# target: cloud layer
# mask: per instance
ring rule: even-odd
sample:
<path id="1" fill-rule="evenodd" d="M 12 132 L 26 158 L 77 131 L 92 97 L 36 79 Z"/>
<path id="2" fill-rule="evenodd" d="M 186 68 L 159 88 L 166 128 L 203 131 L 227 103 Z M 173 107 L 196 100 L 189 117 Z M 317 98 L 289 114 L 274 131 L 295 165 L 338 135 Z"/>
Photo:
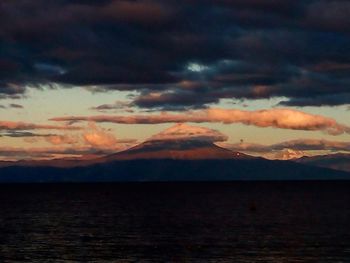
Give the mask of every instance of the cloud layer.
<path id="1" fill-rule="evenodd" d="M 0 137 L 5 136 L 9 137 L 22 138 L 27 145 L 34 145 L 41 141 L 43 141 L 50 145 L 46 147 L 12 147 L 0 146 L 0 160 L 38 159 L 50 159 L 64 157 L 93 155 L 94 156 L 101 156 L 123 150 L 134 145 L 137 141 L 133 139 L 117 139 L 114 134 L 100 127 L 93 123 L 89 123 L 86 127 L 79 127 L 78 131 L 73 133 L 66 131 L 71 129 L 75 131 L 77 127 L 72 126 L 67 129 L 60 129 L 65 126 L 40 126 L 32 124 L 6 126 L 6 133 L 0 134 Z M 31 130 L 35 129 L 52 129 L 66 132 L 63 134 L 49 134 L 28 132 L 25 130 Z"/>
<path id="2" fill-rule="evenodd" d="M 45 130 L 78 130 L 82 129 L 81 127 L 73 126 L 66 126 L 48 125 L 44 124 L 44 125 L 39 124 L 22 122 L 6 121 L 0 121 L 0 131 L 3 130 L 9 131 L 10 130 L 36 130 L 40 129 Z"/>
<path id="3" fill-rule="evenodd" d="M 0 160 L 11 161 L 21 160 L 26 159 L 32 160 L 33 159 L 52 159 L 66 157 L 78 157 L 92 155 L 96 158 L 96 157 L 105 155 L 110 154 L 123 149 L 124 148 L 116 147 L 113 149 L 97 149 L 92 147 L 84 146 L 70 146 L 66 147 L 60 146 L 54 146 L 50 147 L 0 147 Z"/>
<path id="4" fill-rule="evenodd" d="M 298 158 L 302 156 L 310 154 L 311 151 L 326 152 L 330 153 L 333 152 L 346 152 L 350 153 L 350 142 L 346 142 L 332 141 L 320 139 L 300 139 L 296 140 L 292 140 L 269 145 L 258 144 L 248 143 L 243 142 L 234 144 L 222 143 L 218 143 L 223 147 L 229 149 L 233 151 L 239 151 L 244 152 L 249 154 L 260 155 L 268 158 L 275 159 L 285 159 Z"/>
<path id="5" fill-rule="evenodd" d="M 26 93 L 26 86 L 40 87 L 57 83 L 66 87 L 80 86 L 93 87 L 97 90 L 136 90 L 139 95 L 133 99 L 133 105 L 143 108 L 180 109 L 201 108 L 225 98 L 242 98 L 253 99 L 277 97 L 285 97 L 284 105 L 341 105 L 350 103 L 349 87 L 350 83 L 350 1 L 309 0 L 305 1 L 287 0 L 283 1 L 269 0 L 202 1 L 192 0 L 168 1 L 148 0 L 131 1 L 125 0 L 76 0 L 38 1 L 18 0 L 0 2 L 0 98 L 17 98 Z"/>
<path id="6" fill-rule="evenodd" d="M 109 154 L 129 148 L 135 145 L 138 141 L 130 139 L 117 139 L 114 134 L 90 122 L 89 124 L 82 132 L 74 134 L 37 134 L 24 131 L 15 131 L 4 136 L 20 137 L 24 138 L 28 144 L 32 144 L 36 143 L 40 140 L 44 140 L 53 146 L 46 147 L 0 147 L 0 160 L 37 159 L 47 159 L 76 156 L 90 156 L 95 157 Z M 269 145 L 242 142 L 234 144 L 224 142 L 229 138 L 219 131 L 203 127 L 194 126 L 182 123 L 179 123 L 151 137 L 147 141 L 177 140 L 202 141 L 216 143 L 220 146 L 231 150 L 261 156 L 272 159 L 284 159 L 297 158 L 315 152 L 331 153 L 334 152 L 346 152 L 350 153 L 350 142 L 346 142 L 315 139 L 302 139 L 286 141 Z"/>
<path id="7" fill-rule="evenodd" d="M 211 129 L 203 127 L 193 126 L 188 125 L 183 123 L 179 123 L 151 137 L 148 141 L 171 140 L 192 140 L 199 141 L 214 142 L 225 141 L 229 138 L 227 136 L 216 130 Z"/>
<path id="8" fill-rule="evenodd" d="M 177 114 L 173 114 L 164 112 L 159 114 L 141 115 L 117 116 L 89 116 L 91 117 L 81 116 L 59 117 L 50 119 L 54 121 L 65 121 L 70 123 L 80 121 L 106 122 L 128 124 L 147 124 L 192 122 L 196 123 L 209 122 L 213 122 L 229 124 L 234 123 L 241 123 L 247 125 L 253 125 L 259 127 L 271 127 L 285 129 L 301 130 L 322 131 L 332 135 L 337 135 L 345 133 L 350 133 L 350 127 L 340 124 L 333 119 L 318 115 L 310 114 L 300 111 L 288 109 L 276 109 L 252 111 L 247 111 L 232 109 L 220 109 L 213 108 L 201 110 L 184 112 Z"/>
<path id="9" fill-rule="evenodd" d="M 260 153 L 259 152 L 277 151 L 287 149 L 291 149 L 301 151 L 320 151 L 324 150 L 333 151 L 346 151 L 350 152 L 350 142 L 342 142 L 325 140 L 313 139 L 300 139 L 296 140 L 292 140 L 270 145 L 254 144 L 248 143 L 228 144 L 224 144 L 229 148 L 236 151 L 244 151 Z"/>

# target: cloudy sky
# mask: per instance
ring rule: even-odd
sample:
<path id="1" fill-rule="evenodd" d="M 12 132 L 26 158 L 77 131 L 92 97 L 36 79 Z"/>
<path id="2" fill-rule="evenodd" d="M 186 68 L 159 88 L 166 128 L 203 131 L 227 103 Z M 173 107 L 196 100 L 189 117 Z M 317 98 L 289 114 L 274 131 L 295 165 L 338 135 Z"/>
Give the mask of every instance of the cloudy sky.
<path id="1" fill-rule="evenodd" d="M 221 0 L 217 1 L 95 0 L 6 0 L 0 2 L 0 160 L 36 157 L 48 158 L 59 155 L 105 153 L 124 149 L 144 140 L 179 122 L 203 127 L 221 134 L 220 145 L 254 154 L 278 153 L 290 149 L 302 154 L 350 152 L 350 1 L 294 0 Z"/>

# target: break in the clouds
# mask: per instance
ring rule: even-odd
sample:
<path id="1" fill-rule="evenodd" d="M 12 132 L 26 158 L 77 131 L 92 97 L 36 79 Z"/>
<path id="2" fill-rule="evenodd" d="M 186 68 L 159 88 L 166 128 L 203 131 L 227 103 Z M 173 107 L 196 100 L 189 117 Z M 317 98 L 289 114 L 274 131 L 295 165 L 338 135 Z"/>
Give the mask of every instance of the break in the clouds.
<path id="1" fill-rule="evenodd" d="M 350 1 L 309 0 L 305 1 L 283 0 L 184 1 L 131 0 L 53 1 L 40 0 L 34 1 L 14 0 L 0 2 L 0 98 L 17 98 L 26 94 L 26 86 L 37 87 L 58 84 L 66 88 L 77 86 L 92 87 L 97 90 L 125 90 L 138 92 L 132 103 L 136 107 L 160 109 L 186 109 L 203 108 L 224 98 L 239 98 L 254 99 L 278 97 L 285 97 L 284 105 L 302 106 L 315 105 L 342 105 L 350 103 Z"/>
<path id="2" fill-rule="evenodd" d="M 201 123 L 206 122 L 230 124 L 235 123 L 241 123 L 247 125 L 251 125 L 259 127 L 271 127 L 284 129 L 318 131 L 323 131 L 332 135 L 337 135 L 345 133 L 350 133 L 350 127 L 339 123 L 333 119 L 319 115 L 310 114 L 300 111 L 288 109 L 272 109 L 266 110 L 248 111 L 233 109 L 227 109 L 209 108 L 209 109 L 190 111 L 175 114 L 163 112 L 159 114 L 139 115 L 132 115 L 124 116 L 120 115 L 110 116 L 73 116 L 52 118 L 53 121 L 63 121 L 71 123 L 81 121 L 106 122 L 128 124 L 151 124 L 188 122 Z"/>

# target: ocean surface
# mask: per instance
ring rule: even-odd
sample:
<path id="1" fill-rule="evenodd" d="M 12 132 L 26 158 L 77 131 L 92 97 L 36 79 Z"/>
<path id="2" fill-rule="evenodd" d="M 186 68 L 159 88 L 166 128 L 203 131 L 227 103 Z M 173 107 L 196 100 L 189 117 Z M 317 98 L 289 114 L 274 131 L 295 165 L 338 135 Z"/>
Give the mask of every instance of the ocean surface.
<path id="1" fill-rule="evenodd" d="M 194 262 L 350 262 L 350 182 L 336 182 L 249 182 L 217 183 L 163 183 L 65 184 L 0 184 L 0 262 Z"/>

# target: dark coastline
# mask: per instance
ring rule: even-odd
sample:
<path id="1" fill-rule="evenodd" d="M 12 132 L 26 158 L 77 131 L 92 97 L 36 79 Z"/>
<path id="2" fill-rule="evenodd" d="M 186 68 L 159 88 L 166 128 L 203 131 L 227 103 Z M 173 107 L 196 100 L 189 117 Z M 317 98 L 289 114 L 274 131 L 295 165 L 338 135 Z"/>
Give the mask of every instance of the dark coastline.
<path id="1" fill-rule="evenodd" d="M 236 159 L 228 160 L 219 159 L 215 160 L 182 160 L 160 159 L 113 161 L 85 166 L 69 167 L 65 168 L 38 166 L 12 166 L 0 168 L 0 182 L 107 182 L 147 182 L 202 181 L 272 181 L 281 180 L 285 181 L 314 180 L 350 180 L 350 173 L 326 168 L 315 167 L 308 165 L 287 161 L 273 161 L 260 158 L 243 160 Z"/>

